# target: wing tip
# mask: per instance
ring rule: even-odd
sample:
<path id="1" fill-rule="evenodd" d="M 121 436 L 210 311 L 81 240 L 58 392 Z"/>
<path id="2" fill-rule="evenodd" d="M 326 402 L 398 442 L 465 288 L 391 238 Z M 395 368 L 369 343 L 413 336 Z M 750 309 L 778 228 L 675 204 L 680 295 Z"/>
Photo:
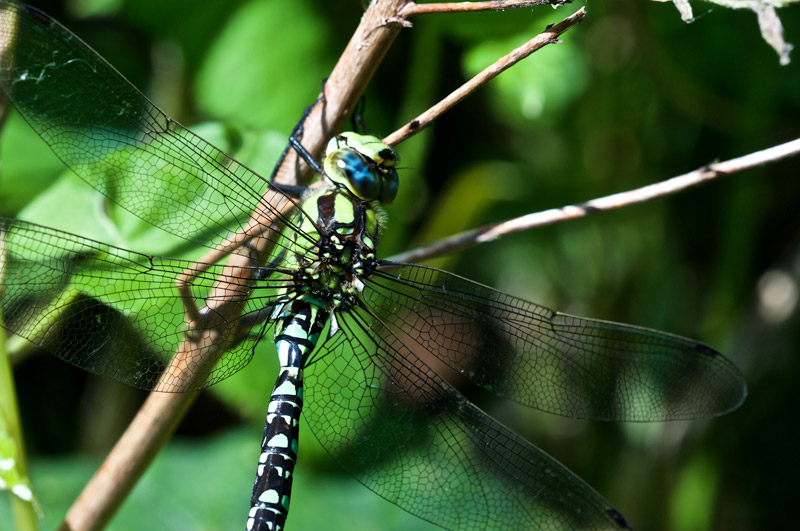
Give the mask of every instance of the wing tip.
<path id="1" fill-rule="evenodd" d="M 609 507 L 606 511 L 607 515 L 616 523 L 619 529 L 631 529 L 628 523 L 619 511 L 612 507 Z"/>
<path id="2" fill-rule="evenodd" d="M 694 350 L 702 354 L 713 358 L 721 355 L 720 352 L 702 343 L 694 343 Z"/>

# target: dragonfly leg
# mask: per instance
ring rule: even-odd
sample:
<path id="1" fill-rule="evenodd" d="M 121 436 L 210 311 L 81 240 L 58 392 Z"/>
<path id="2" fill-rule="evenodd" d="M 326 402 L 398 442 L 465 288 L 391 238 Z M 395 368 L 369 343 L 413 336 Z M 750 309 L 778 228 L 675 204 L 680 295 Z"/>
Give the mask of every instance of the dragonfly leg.
<path id="1" fill-rule="evenodd" d="M 322 83 L 321 92 L 314 102 L 305 108 L 300 118 L 294 127 L 290 135 L 289 141 L 280 156 L 277 163 L 274 168 L 269 180 L 275 186 L 275 178 L 278 171 L 290 149 L 297 149 L 292 142 L 293 138 L 299 145 L 299 139 L 302 138 L 304 130 L 304 123 L 307 118 L 315 106 L 319 103 L 325 101 L 325 84 L 328 78 L 325 78 Z M 299 150 L 297 154 L 303 155 Z M 308 153 L 304 148 L 303 152 Z M 309 164 L 313 167 L 313 164 Z"/>
<path id="2" fill-rule="evenodd" d="M 366 107 L 366 102 L 365 95 L 362 94 L 355 107 L 351 116 L 351 123 L 353 130 L 363 135 L 369 135 L 369 131 L 363 119 L 363 113 Z"/>
<path id="3" fill-rule="evenodd" d="M 284 184 L 272 182 L 271 185 L 275 188 L 287 195 L 297 199 L 301 198 L 304 194 L 310 187 L 305 186 Z"/>
<path id="4" fill-rule="evenodd" d="M 275 272 L 275 269 L 284 263 L 286 255 L 285 249 L 283 250 L 268 263 L 263 267 L 258 267 L 257 259 L 251 255 L 249 259 L 252 267 L 258 268 L 253 273 L 255 281 L 264 281 L 268 280 L 271 274 Z"/>
<path id="5" fill-rule="evenodd" d="M 308 150 L 302 145 L 297 137 L 291 136 L 289 139 L 289 144 L 308 165 L 315 171 L 321 175 L 325 175 L 324 169 Z"/>

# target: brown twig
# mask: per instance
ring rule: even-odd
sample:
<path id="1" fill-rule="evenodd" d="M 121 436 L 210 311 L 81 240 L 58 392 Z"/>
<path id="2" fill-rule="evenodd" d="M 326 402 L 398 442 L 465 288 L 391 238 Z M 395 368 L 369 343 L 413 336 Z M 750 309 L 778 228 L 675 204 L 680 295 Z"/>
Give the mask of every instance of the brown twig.
<path id="1" fill-rule="evenodd" d="M 438 103 L 390 135 L 382 140 L 389 145 L 396 145 L 417 133 L 431 124 L 438 116 L 447 111 L 489 81 L 527 56 L 547 45 L 556 42 L 558 37 L 584 18 L 586 13 L 585 8 L 581 8 L 576 12 L 557 24 L 548 26 L 544 31 L 524 44 L 498 60 L 471 79 Z"/>
<path id="2" fill-rule="evenodd" d="M 418 4 L 415 2 L 408 2 L 404 8 L 400 11 L 399 15 L 404 18 L 416 15 L 424 14 L 465 12 L 486 11 L 490 10 L 499 11 L 520 8 L 536 7 L 542 5 L 550 5 L 556 7 L 572 2 L 569 0 L 495 0 L 493 1 L 457 2 L 447 2 Z"/>
<path id="3" fill-rule="evenodd" d="M 394 39 L 404 25 L 402 19 L 396 16 L 408 0 L 389 0 L 382 2 L 373 2 L 363 16 L 361 22 L 326 82 L 320 99 L 306 118 L 304 132 L 302 139 L 304 147 L 313 155 L 319 155 L 328 139 L 340 130 L 358 101 Z M 286 159 L 277 172 L 275 180 L 280 183 L 294 183 L 307 184 L 310 179 L 311 172 L 292 149 L 287 155 Z"/>
<path id="4" fill-rule="evenodd" d="M 635 189 L 591 200 L 578 204 L 565 206 L 523 216 L 502 222 L 487 225 L 452 236 L 429 245 L 422 246 L 391 257 L 391 260 L 399 262 L 415 262 L 463 249 L 472 245 L 494 240 L 505 235 L 559 222 L 584 217 L 594 213 L 607 211 L 651 200 L 676 193 L 716 178 L 774 162 L 800 154 L 800 138 L 791 141 L 727 161 L 715 163 L 699 169 L 661 182 Z"/>

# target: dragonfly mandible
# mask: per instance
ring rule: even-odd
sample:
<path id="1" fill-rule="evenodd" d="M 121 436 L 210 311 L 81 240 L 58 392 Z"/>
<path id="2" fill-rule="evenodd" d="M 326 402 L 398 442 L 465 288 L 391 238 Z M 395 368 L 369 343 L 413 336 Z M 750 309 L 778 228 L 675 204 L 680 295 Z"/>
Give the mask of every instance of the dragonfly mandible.
<path id="1" fill-rule="evenodd" d="M 77 36 L 43 13 L 21 3 L 1 1 L 0 10 L 0 86 L 23 117 L 69 168 L 120 206 L 164 231 L 212 249 L 234 233 L 268 240 L 272 251 L 264 261 L 245 268 L 253 282 L 237 280 L 224 265 L 197 263 L 134 252 L 28 222 L 0 218 L 2 326 L 79 367 L 143 389 L 181 392 L 210 386 L 246 367 L 260 338 L 272 335 L 282 368 L 272 396 L 247 529 L 278 529 L 285 523 L 297 442 L 297 419 L 301 409 L 313 433 L 336 460 L 370 490 L 421 518 L 448 529 L 621 529 L 629 525 L 610 503 L 565 467 L 478 408 L 427 363 L 433 358 L 485 390 L 531 407 L 569 417 L 621 421 L 650 421 L 705 418 L 738 408 L 747 393 L 742 373 L 722 354 L 697 341 L 646 328 L 563 314 L 431 267 L 382 261 L 375 256 L 384 216 L 380 203 L 390 202 L 397 190 L 394 150 L 374 138 L 345 133 L 332 139 L 323 167 L 324 186 L 298 200 L 168 117 Z M 170 367 L 174 355 L 203 358 L 211 343 L 181 352 L 186 336 L 213 330 L 220 333 L 213 341 L 225 354 L 176 372 Z M 219 293 L 235 293 L 236 311 L 228 315 L 214 309 Z M 197 309 L 191 332 L 185 330 L 187 301 Z M 179 292 L 174 280 L 188 270 L 196 271 Z M 269 228 L 249 222 L 254 211 L 270 221 Z M 245 244 L 232 251 L 252 258 L 253 249 Z"/>

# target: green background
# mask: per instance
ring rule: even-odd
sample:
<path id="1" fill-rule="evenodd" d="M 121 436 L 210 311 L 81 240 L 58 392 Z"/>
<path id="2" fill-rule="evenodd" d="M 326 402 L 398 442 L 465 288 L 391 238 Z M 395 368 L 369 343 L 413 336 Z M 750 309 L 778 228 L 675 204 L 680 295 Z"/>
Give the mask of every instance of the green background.
<path id="1" fill-rule="evenodd" d="M 518 296 L 568 312 L 651 327 L 699 339 L 726 353 L 746 374 L 750 395 L 740 410 L 714 420 L 645 424 L 613 424 L 560 418 L 505 403 L 484 405 L 492 414 L 573 470 L 615 505 L 636 529 L 781 529 L 796 522 L 798 458 L 796 381 L 800 371 L 797 295 L 800 272 L 800 160 L 790 160 L 723 178 L 673 197 L 514 235 L 430 263 Z M 546 48 L 504 74 L 442 118 L 430 129 L 402 145 L 401 187 L 381 249 L 384 257 L 474 226 L 635 188 L 800 136 L 800 58 L 785 68 L 760 37 L 754 14 L 695 3 L 696 22 L 687 26 L 669 2 L 589 2 L 587 19 L 562 37 L 564 43 Z M 36 3 L 94 47 L 168 113 L 266 176 L 303 107 L 312 102 L 363 12 L 361 0 L 290 0 L 223 2 L 78 0 L 64 4 Z M 262 356 L 244 371 L 206 392 L 112 522 L 110 529 L 240 529 L 244 525 L 269 391 L 276 373 L 275 361 Z M 69 505 L 134 413 L 144 394 L 83 372 L 34 350 L 17 363 L 16 373 L 34 489 L 44 509 L 43 529 L 55 529 Z M 367 90 L 364 118 L 371 131 L 387 134 L 416 116 L 492 61 L 583 4 L 555 11 L 547 7 L 499 13 L 432 15 L 414 18 L 414 28 L 403 30 Z M 1 137 L 0 215 L 23 218 L 149 253 L 161 248 L 145 234 L 127 234 L 96 219 L 102 199 L 62 167 L 21 118 L 11 115 Z M 289 523 L 291 529 L 434 529 L 371 493 L 340 470 L 304 429 Z M 787 40 L 800 45 L 800 15 L 792 9 L 782 11 Z M 0 529 L 8 520 L 7 499 L 0 501 Z"/>

